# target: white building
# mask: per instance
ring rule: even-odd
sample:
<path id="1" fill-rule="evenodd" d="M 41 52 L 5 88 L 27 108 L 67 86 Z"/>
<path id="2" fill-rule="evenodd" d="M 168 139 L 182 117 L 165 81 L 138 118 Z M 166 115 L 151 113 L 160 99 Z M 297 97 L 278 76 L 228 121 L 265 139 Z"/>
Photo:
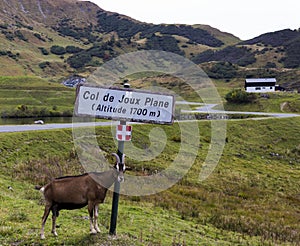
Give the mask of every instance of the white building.
<path id="1" fill-rule="evenodd" d="M 246 79 L 245 82 L 245 88 L 246 92 L 262 93 L 269 92 L 275 92 L 276 80 L 275 78 L 254 78 L 250 79 Z"/>

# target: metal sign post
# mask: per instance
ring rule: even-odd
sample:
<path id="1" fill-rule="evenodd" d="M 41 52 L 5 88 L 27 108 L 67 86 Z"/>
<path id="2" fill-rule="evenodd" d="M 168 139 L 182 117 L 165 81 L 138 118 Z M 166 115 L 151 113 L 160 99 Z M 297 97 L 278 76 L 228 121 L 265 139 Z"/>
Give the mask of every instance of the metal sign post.
<path id="1" fill-rule="evenodd" d="M 119 195 L 120 191 L 120 184 L 117 180 L 114 184 L 114 191 L 113 195 L 112 208 L 110 226 L 109 234 L 112 235 L 116 235 L 117 218 L 118 214 Z M 123 140 L 130 141 L 131 139 L 131 133 L 130 134 L 130 139 L 126 138 L 126 133 L 121 132 L 120 137 L 118 137 L 118 128 L 123 128 L 124 126 L 126 130 L 126 121 L 122 120 L 119 126 L 117 126 L 117 130 L 116 137 L 118 141 L 118 149 L 117 153 L 120 159 L 120 163 L 124 163 L 123 156 L 124 158 L 124 145 L 125 141 Z M 130 87 L 129 83 L 124 85 L 125 89 Z M 125 139 L 124 139 L 122 135 L 125 135 Z M 131 129 L 130 127 L 130 133 Z"/>
<path id="2" fill-rule="evenodd" d="M 115 181 L 114 186 L 114 191 L 113 195 L 112 208 L 111 217 L 109 234 L 112 235 L 116 235 L 116 227 L 117 223 L 118 207 L 119 199 L 120 187 L 120 183 L 117 181 Z M 120 163 L 124 163 L 123 157 L 124 149 L 124 141 L 118 141 L 118 149 L 117 153 L 120 159 Z M 121 121 L 120 124 L 121 126 L 125 125 L 126 127 L 126 121 Z"/>

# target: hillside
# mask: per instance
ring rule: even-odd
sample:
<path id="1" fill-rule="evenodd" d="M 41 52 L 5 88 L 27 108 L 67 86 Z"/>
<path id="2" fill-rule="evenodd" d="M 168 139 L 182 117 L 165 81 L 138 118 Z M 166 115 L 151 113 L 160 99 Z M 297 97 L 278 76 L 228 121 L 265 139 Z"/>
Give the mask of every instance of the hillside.
<path id="1" fill-rule="evenodd" d="M 299 208 L 300 201 L 299 166 L 300 148 L 299 143 L 300 117 L 292 119 L 276 119 L 229 121 L 227 127 L 227 142 L 219 164 L 207 180 L 199 182 L 198 177 L 211 143 L 211 123 L 207 121 L 197 122 L 201 136 L 199 150 L 194 164 L 188 173 L 170 189 L 150 196 L 138 197 L 121 195 L 117 231 L 119 236 L 113 240 L 108 235 L 109 220 L 112 196 L 109 192 L 106 202 L 99 207 L 101 231 L 100 235 L 90 236 L 86 209 L 70 211 L 62 211 L 58 219 L 58 238 L 51 236 L 51 216 L 46 223 L 46 241 L 40 241 L 39 235 L 43 204 L 40 194 L 32 187 L 44 184 L 53 178 L 62 175 L 72 175 L 83 172 L 80 160 L 74 150 L 72 129 L 15 133 L 1 133 L 0 138 L 0 201 L 1 205 L 0 216 L 0 245 L 34 245 L 38 244 L 59 245 L 204 245 L 298 245 L 300 241 Z M 182 126 L 175 124 L 171 127 L 163 125 L 161 129 L 166 135 L 167 141 L 162 153 L 151 160 L 140 161 L 127 150 L 126 165 L 132 168 L 125 175 L 150 175 L 170 166 L 179 152 L 184 136 L 179 138 Z M 96 127 L 95 132 L 100 150 L 108 157 L 116 148 L 111 127 Z M 153 125 L 134 125 L 132 142 L 136 148 L 148 148 L 151 152 L 149 134 L 153 129 Z M 13 190 L 7 189 L 11 185 Z M 186 151 L 187 156 L 191 153 Z"/>
<path id="2" fill-rule="evenodd" d="M 72 75 L 76 74 L 86 77 L 100 65 L 113 58 L 125 53 L 141 50 L 162 50 L 178 54 L 186 57 L 202 67 L 212 79 L 220 79 L 229 80 L 239 78 L 242 84 L 245 77 L 277 77 L 280 84 L 291 90 L 300 90 L 300 35 L 299 30 L 283 30 L 264 34 L 249 40 L 242 41 L 233 35 L 206 25 L 161 24 L 157 25 L 138 21 L 126 16 L 106 11 L 89 1 L 65 0 L 11 0 L 0 0 L 0 76 L 38 76 L 54 82 L 59 82 Z M 230 72 L 226 73 L 229 65 Z"/>
<path id="3" fill-rule="evenodd" d="M 30 0 L 9 0 L 1 0 L 0 4 L 1 10 L 1 20 L 6 23 L 13 24 L 18 22 L 26 24 L 33 24 L 34 26 L 41 25 L 49 25 L 47 26 L 56 25 L 60 19 L 72 17 L 72 21 L 78 25 L 83 25 L 81 24 L 85 22 L 92 23 L 96 23 L 95 14 L 99 8 L 94 4 L 90 2 L 71 0 L 60 0 L 62 1 L 52 0 L 43 1 L 37 0 L 38 1 Z"/>
<path id="4" fill-rule="evenodd" d="M 211 61 L 225 61 L 234 63 L 244 67 L 249 66 L 257 66 L 259 65 L 265 68 L 299 68 L 300 64 L 300 34 L 299 30 L 293 30 L 287 29 L 284 30 L 263 34 L 258 37 L 242 42 L 236 45 L 227 47 L 219 51 L 209 50 L 198 55 L 194 60 L 197 63 L 201 63 Z"/>
<path id="5" fill-rule="evenodd" d="M 216 49 L 231 44 L 239 42 L 239 39 L 230 34 L 223 33 L 207 27 L 182 25 L 155 25 L 137 21 L 129 17 L 105 11 L 91 2 L 71 0 L 48 0 L 44 1 L 22 0 L 0 0 L 0 75 L 35 75 L 44 77 L 54 81 L 74 73 L 89 74 L 92 68 L 100 65 L 104 62 L 123 53 L 144 49 L 159 49 L 177 53 L 189 57 L 193 56 L 210 47 Z"/>
<path id="6" fill-rule="evenodd" d="M 100 205 L 99 218 L 101 233 L 90 237 L 86 208 L 72 211 L 62 211 L 58 219 L 58 238 L 51 236 L 51 215 L 46 224 L 46 240 L 40 240 L 39 234 L 42 214 L 44 209 L 41 194 L 33 189 L 36 184 L 44 184 L 53 178 L 63 175 L 72 175 L 84 172 L 74 148 L 74 137 L 71 129 L 13 133 L 0 133 L 0 199 L 0 245 L 125 245 L 254 245 L 298 245 L 300 241 L 300 227 L 298 218 L 300 201 L 299 166 L 300 148 L 299 143 L 300 117 L 295 118 L 233 121 L 227 121 L 227 136 L 225 148 L 218 166 L 207 180 L 199 183 L 198 176 L 208 150 L 211 146 L 211 121 L 201 121 L 197 123 L 201 134 L 199 147 L 194 165 L 183 179 L 171 188 L 155 195 L 142 197 L 128 196 L 120 196 L 117 237 L 112 239 L 108 234 L 112 198 L 112 194 L 108 193 L 105 203 Z M 131 148 L 126 144 L 126 165 L 130 168 L 125 175 L 151 175 L 170 165 L 176 156 L 181 144 L 186 141 L 186 133 L 180 129 L 184 123 L 159 127 L 166 134 L 167 142 L 162 152 L 155 159 L 142 161 L 127 150 Z M 154 139 L 149 134 L 156 128 L 152 125 L 141 124 L 133 126 L 132 144 L 137 148 L 151 152 Z M 117 149 L 111 127 L 96 127 L 95 134 L 99 147 L 107 157 Z M 33 88 L 39 88 L 43 81 L 34 81 Z M 55 90 L 53 83 L 47 83 L 47 90 Z M 31 83 L 29 79 L 23 83 L 23 90 Z M 1 88 L 9 85 L 2 80 Z M 67 88 L 60 87 L 63 93 Z M 14 86 L 20 86 L 17 81 Z"/>

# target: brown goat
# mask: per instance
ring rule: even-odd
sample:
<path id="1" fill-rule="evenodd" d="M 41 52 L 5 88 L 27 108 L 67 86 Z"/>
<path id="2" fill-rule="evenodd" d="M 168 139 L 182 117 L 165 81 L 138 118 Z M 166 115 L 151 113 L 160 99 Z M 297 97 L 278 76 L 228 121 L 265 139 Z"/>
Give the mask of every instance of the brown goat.
<path id="1" fill-rule="evenodd" d="M 44 227 L 51 209 L 52 212 L 52 233 L 57 237 L 56 226 L 56 219 L 59 215 L 59 211 L 63 209 L 71 210 L 74 209 L 78 209 L 88 205 L 88 209 L 90 220 L 90 233 L 95 234 L 100 231 L 97 220 L 98 218 L 98 207 L 100 203 L 103 203 L 108 189 L 117 179 L 121 183 L 124 178 L 123 174 L 125 170 L 125 164 L 120 162 L 120 158 L 117 154 L 113 153 L 116 158 L 117 162 L 113 168 L 107 171 L 99 173 L 95 172 L 91 173 L 87 173 L 77 176 L 69 176 L 57 178 L 46 185 L 42 187 L 35 187 L 42 192 L 45 198 L 45 210 L 42 218 L 41 239 L 45 239 L 44 231 Z M 123 161 L 124 163 L 124 155 L 123 157 Z"/>

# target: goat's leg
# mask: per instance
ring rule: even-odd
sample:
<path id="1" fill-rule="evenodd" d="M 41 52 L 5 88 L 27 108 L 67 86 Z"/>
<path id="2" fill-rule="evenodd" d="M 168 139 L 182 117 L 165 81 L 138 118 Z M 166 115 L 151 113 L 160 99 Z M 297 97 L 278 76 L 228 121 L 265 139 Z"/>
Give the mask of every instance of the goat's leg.
<path id="1" fill-rule="evenodd" d="M 98 226 L 98 207 L 99 205 L 98 204 L 94 206 L 94 227 L 97 232 L 100 232 L 100 230 Z"/>
<path id="2" fill-rule="evenodd" d="M 94 205 L 92 202 L 89 202 L 88 205 L 88 209 L 90 220 L 90 234 L 96 234 L 97 232 L 94 227 L 93 219 Z"/>
<path id="3" fill-rule="evenodd" d="M 57 206 L 54 206 L 52 209 L 52 231 L 51 231 L 54 236 L 57 237 L 58 235 L 56 231 L 56 219 L 58 215 L 58 211 Z"/>
<path id="4" fill-rule="evenodd" d="M 41 239 L 45 239 L 44 230 L 45 224 L 47 219 L 50 212 L 51 206 L 51 204 L 46 204 L 45 207 L 44 213 L 42 219 L 42 224 L 41 231 L 40 235 Z"/>

